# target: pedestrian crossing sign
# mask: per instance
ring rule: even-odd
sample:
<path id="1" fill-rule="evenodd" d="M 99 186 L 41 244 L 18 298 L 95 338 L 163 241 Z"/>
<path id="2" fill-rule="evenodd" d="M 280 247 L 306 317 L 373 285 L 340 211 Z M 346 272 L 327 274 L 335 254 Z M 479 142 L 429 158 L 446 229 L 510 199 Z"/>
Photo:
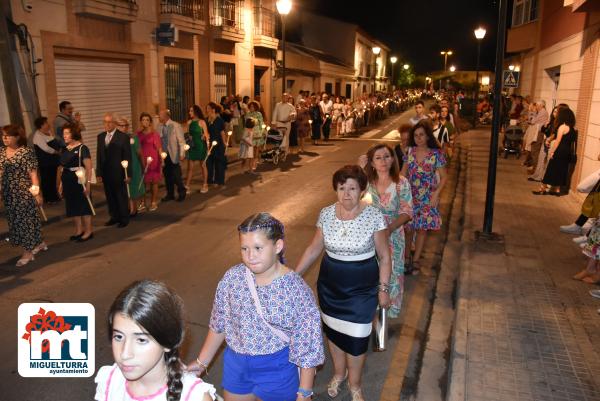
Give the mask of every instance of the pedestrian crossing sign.
<path id="1" fill-rule="evenodd" d="M 503 71 L 503 86 L 506 88 L 514 88 L 518 87 L 519 82 L 520 72 L 508 70 Z"/>

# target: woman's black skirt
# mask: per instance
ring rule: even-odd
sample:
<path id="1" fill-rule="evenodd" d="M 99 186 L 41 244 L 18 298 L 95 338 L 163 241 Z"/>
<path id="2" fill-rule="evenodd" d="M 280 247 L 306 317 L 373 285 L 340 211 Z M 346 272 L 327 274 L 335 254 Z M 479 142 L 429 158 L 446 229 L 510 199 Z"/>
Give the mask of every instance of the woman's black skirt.
<path id="1" fill-rule="evenodd" d="M 353 261 L 342 261 L 325 254 L 322 260 L 317 285 L 318 295 L 324 326 L 324 330 L 329 340 L 346 353 L 356 356 L 364 354 L 367 350 L 378 300 L 379 267 L 375 256 L 365 260 Z"/>

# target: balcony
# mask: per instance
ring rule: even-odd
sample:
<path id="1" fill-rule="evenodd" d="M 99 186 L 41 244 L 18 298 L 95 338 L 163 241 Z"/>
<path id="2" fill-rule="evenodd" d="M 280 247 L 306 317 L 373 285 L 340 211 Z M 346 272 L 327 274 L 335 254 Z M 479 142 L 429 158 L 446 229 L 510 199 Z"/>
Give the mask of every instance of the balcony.
<path id="1" fill-rule="evenodd" d="M 160 22 L 174 24 L 179 30 L 195 34 L 204 34 L 206 29 L 206 0 L 160 0 Z"/>
<path id="2" fill-rule="evenodd" d="M 120 22 L 134 22 L 137 16 L 138 9 L 137 0 L 73 0 L 72 5 L 74 14 L 95 17 L 99 17 Z"/>
<path id="3" fill-rule="evenodd" d="M 507 53 L 515 53 L 529 50 L 536 47 L 536 40 L 539 27 L 539 20 L 537 20 L 509 29 L 508 31 L 506 49 Z"/>
<path id="4" fill-rule="evenodd" d="M 254 21 L 254 34 L 253 43 L 255 47 L 261 47 L 271 49 L 277 49 L 278 45 L 278 40 L 275 36 L 275 28 L 278 15 L 271 10 L 263 7 L 255 7 L 253 11 Z"/>
<path id="5" fill-rule="evenodd" d="M 210 24 L 213 28 L 213 34 L 214 38 L 237 42 L 243 42 L 245 33 L 244 30 L 242 13 L 244 1 L 242 0 L 213 0 L 210 12 Z"/>

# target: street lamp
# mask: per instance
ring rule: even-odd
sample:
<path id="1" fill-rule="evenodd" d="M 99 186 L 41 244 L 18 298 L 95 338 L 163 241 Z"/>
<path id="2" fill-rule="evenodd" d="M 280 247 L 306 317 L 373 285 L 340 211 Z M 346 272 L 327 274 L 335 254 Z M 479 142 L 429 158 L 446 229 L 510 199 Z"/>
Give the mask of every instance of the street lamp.
<path id="1" fill-rule="evenodd" d="M 449 50 L 446 50 L 439 53 L 443 56 L 444 56 L 444 74 L 447 70 L 447 58 L 453 54 L 453 51 Z M 440 84 L 440 90 L 441 92 L 442 84 L 442 77 L 440 77 L 439 86 Z"/>
<path id="2" fill-rule="evenodd" d="M 372 51 L 375 56 L 375 62 L 373 66 L 373 82 L 374 80 L 373 87 L 373 91 L 374 93 L 376 89 L 376 85 L 377 65 L 377 58 L 381 51 L 381 48 L 377 46 L 373 47 L 372 46 Z"/>
<path id="3" fill-rule="evenodd" d="M 404 70 L 408 70 L 410 68 L 409 64 L 404 64 L 403 66 Z"/>
<path id="4" fill-rule="evenodd" d="M 398 59 L 394 56 L 393 55 L 390 59 L 391 65 L 392 63 L 391 75 L 392 87 L 392 91 L 393 91 L 395 86 L 394 83 L 394 66 Z"/>
<path id="5" fill-rule="evenodd" d="M 285 18 L 291 10 L 292 4 L 292 0 L 277 0 L 276 3 L 277 10 L 281 17 L 282 23 L 282 96 L 286 91 L 286 54 L 285 31 Z"/>
<path id="6" fill-rule="evenodd" d="M 480 62 L 480 48 L 481 42 L 485 36 L 486 32 L 484 28 L 480 27 L 474 30 L 474 34 L 477 40 L 477 51 L 476 74 L 476 90 L 473 99 L 473 122 L 472 122 L 474 129 L 477 122 L 477 114 L 476 110 L 477 106 L 477 100 L 480 88 L 479 76 Z"/>

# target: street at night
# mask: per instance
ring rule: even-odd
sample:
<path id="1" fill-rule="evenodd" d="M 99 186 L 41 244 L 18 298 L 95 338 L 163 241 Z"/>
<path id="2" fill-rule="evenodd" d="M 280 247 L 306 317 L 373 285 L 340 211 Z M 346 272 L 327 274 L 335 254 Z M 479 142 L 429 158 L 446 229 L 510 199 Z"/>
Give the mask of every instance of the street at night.
<path id="1" fill-rule="evenodd" d="M 477 0 L 355 3 L 333 0 L 8 0 L 0 2 L 0 248 L 0 401 L 600 401 L 600 0 Z"/>

